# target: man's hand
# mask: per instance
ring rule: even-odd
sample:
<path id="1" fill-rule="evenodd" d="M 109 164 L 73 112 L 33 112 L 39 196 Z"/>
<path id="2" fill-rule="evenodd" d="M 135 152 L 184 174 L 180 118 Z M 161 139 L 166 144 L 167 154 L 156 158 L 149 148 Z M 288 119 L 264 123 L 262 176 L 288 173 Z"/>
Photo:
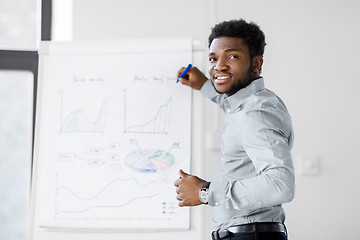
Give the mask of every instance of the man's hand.
<path id="1" fill-rule="evenodd" d="M 207 80 L 208 78 L 196 67 L 192 67 L 187 73 L 184 78 L 180 78 L 179 81 L 180 82 L 185 85 L 189 86 L 194 89 L 196 90 L 200 90 L 203 85 Z M 185 69 L 185 67 L 183 67 L 177 72 L 177 76 L 178 78 Z"/>
<path id="2" fill-rule="evenodd" d="M 202 187 L 206 181 L 197 177 L 198 176 L 191 175 L 186 173 L 181 170 L 179 170 L 179 174 L 180 178 L 177 179 L 174 183 L 176 190 L 177 195 L 176 199 L 180 202 L 177 204 L 181 207 L 186 206 L 196 206 L 202 204 L 199 198 L 199 192 Z"/>

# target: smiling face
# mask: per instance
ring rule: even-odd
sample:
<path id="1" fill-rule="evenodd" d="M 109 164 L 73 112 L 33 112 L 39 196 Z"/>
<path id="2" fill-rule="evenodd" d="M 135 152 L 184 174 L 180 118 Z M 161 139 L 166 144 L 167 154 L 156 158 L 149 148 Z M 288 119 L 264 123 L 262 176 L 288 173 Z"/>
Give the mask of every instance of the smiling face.
<path id="1" fill-rule="evenodd" d="M 248 85 L 255 79 L 259 77 L 259 70 L 262 64 L 262 56 L 257 56 L 251 60 L 248 46 L 244 44 L 241 38 L 231 37 L 220 37 L 213 40 L 210 46 L 209 61 L 210 64 L 209 69 L 209 74 L 216 91 L 220 93 L 225 93 L 230 96 L 239 90 L 246 87 Z"/>

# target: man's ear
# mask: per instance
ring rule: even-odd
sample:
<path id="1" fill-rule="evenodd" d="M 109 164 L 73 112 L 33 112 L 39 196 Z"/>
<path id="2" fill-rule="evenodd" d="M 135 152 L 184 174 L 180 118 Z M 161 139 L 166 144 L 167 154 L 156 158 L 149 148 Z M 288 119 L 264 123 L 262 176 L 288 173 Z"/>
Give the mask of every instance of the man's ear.
<path id="1" fill-rule="evenodd" d="M 252 62 L 253 60 L 252 64 L 253 62 L 253 72 L 260 72 L 260 71 L 262 67 L 263 61 L 263 57 L 259 55 L 254 57 L 253 56 Z"/>

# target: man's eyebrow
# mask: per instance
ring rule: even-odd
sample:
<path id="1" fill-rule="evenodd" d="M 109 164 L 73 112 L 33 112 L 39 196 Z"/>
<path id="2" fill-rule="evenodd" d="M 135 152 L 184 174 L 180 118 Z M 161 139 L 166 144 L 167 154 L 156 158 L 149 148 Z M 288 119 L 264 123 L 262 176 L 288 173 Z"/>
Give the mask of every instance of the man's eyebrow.
<path id="1" fill-rule="evenodd" d="M 229 48 L 231 49 L 227 49 L 223 52 L 235 52 L 233 51 L 238 52 L 241 50 L 237 49 Z M 214 52 L 210 52 L 209 55 L 210 57 L 210 55 L 214 55 L 215 53 Z"/>
<path id="2" fill-rule="evenodd" d="M 227 49 L 223 52 L 227 52 L 240 51 L 238 49 Z"/>

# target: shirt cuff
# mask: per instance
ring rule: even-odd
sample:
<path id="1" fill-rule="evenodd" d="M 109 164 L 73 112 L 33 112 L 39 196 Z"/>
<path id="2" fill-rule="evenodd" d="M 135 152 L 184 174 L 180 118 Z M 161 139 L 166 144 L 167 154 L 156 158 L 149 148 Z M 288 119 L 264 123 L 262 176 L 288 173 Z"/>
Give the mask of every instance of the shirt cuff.
<path id="1" fill-rule="evenodd" d="M 208 204 L 211 206 L 217 206 L 221 204 L 221 200 L 222 202 L 224 199 L 224 195 L 225 195 L 228 184 L 226 182 L 216 181 L 212 181 L 209 188 L 209 200 Z"/>

